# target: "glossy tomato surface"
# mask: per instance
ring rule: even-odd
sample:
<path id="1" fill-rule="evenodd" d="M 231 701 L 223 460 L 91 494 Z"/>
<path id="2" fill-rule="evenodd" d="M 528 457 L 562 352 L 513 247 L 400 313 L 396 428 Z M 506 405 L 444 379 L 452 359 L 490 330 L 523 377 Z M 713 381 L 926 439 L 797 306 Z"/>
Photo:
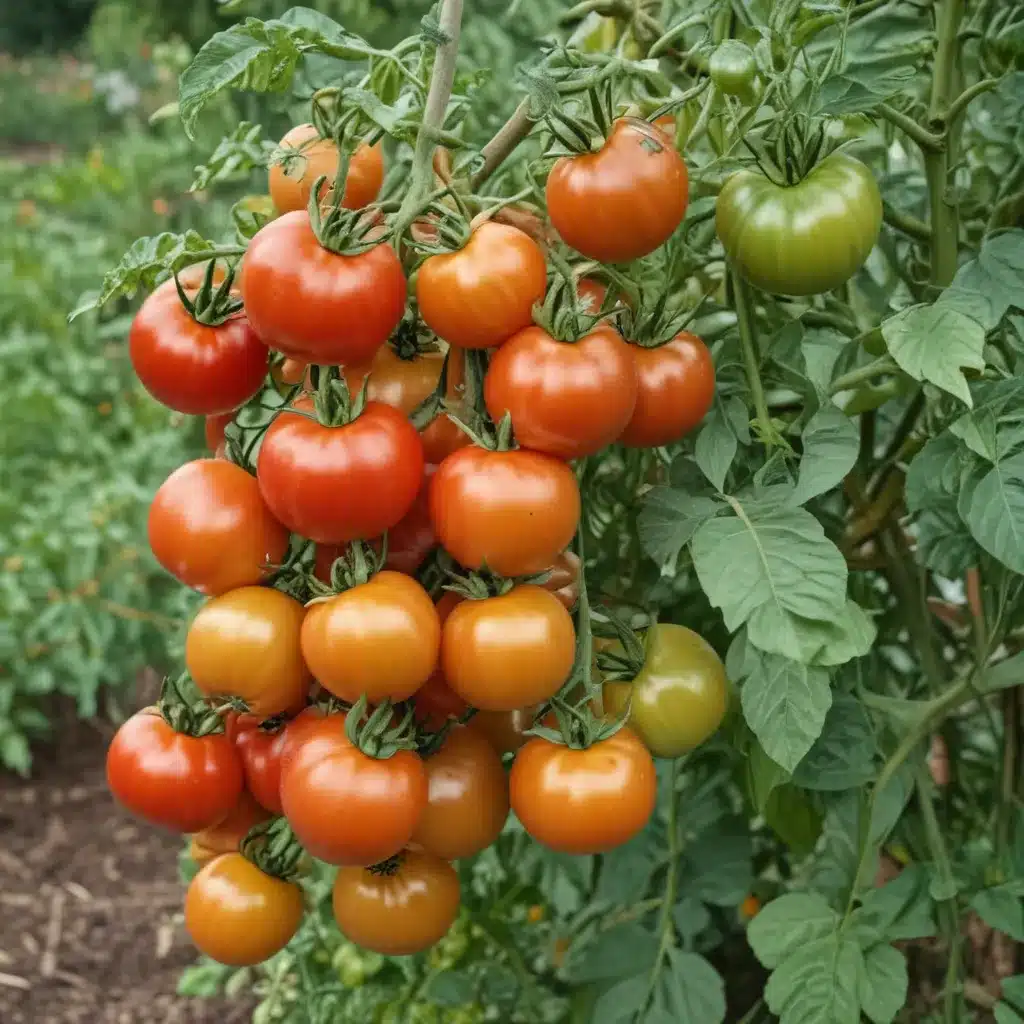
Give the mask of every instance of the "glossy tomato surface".
<path id="1" fill-rule="evenodd" d="M 242 587 L 211 599 L 200 608 L 188 631 L 185 648 L 186 665 L 196 686 L 207 696 L 239 697 L 247 704 L 251 713 L 262 719 L 287 712 L 303 703 L 311 678 L 301 656 L 300 635 L 305 609 L 299 601 L 279 591 L 263 587 Z"/>
<path id="2" fill-rule="evenodd" d="M 133 715 L 116 732 L 107 753 L 106 768 L 108 785 L 115 798 L 133 814 L 151 823 L 183 833 L 195 833 L 216 824 L 227 816 L 238 801 L 244 785 L 241 764 L 229 738 L 223 733 L 194 738 L 176 731 L 151 707 Z"/>
<path id="3" fill-rule="evenodd" d="M 877 182 L 867 166 L 845 152 L 835 152 L 820 162 L 797 184 L 790 186 L 777 185 L 761 173 L 748 170 L 737 172 L 726 181 L 716 203 L 716 228 L 727 255 L 745 279 L 765 291 L 787 295 L 813 295 L 840 287 L 863 265 L 878 238 L 882 220 L 882 202 Z"/>
<path id="4" fill-rule="evenodd" d="M 682 221 L 688 203 L 688 173 L 683 159 L 661 131 L 647 122 L 632 118 L 616 120 L 607 139 L 599 152 L 559 158 L 549 174 L 546 186 L 547 206 L 553 224 L 563 240 L 585 256 L 608 264 L 633 260 L 652 252 L 667 240 Z"/>
<path id="5" fill-rule="evenodd" d="M 269 811 L 279 815 L 283 813 L 280 796 L 281 758 L 288 739 L 287 724 L 264 727 L 256 715 L 240 715 L 231 733 L 242 764 L 247 790 L 258 803 Z"/>
<path id="6" fill-rule="evenodd" d="M 427 325 L 443 340 L 459 348 L 480 349 L 499 346 L 515 333 L 531 323 L 534 304 L 542 300 L 546 290 L 546 265 L 543 251 L 529 235 L 509 225 L 487 220 L 476 228 L 463 248 L 453 253 L 430 256 L 420 267 L 417 278 L 416 293 L 420 314 Z"/>
<path id="7" fill-rule="evenodd" d="M 632 416 L 618 440 L 623 444 L 635 447 L 657 447 L 678 440 L 696 428 L 712 405 L 715 392 L 715 369 L 711 354 L 700 338 L 684 331 L 667 343 L 655 348 L 632 347 L 638 383 L 636 404 Z"/>
<path id="8" fill-rule="evenodd" d="M 452 690 L 472 706 L 491 711 L 512 711 L 547 700 L 562 686 L 571 671 L 575 654 L 575 632 L 571 616 L 557 598 L 543 588 L 532 585 L 521 585 L 501 596 L 461 603 L 449 615 L 442 629 L 441 667 L 444 678 Z"/>
<path id="9" fill-rule="evenodd" d="M 339 157 L 337 147 L 332 140 L 320 138 L 314 126 L 308 123 L 295 126 L 286 133 L 279 143 L 282 159 L 272 164 L 269 170 L 269 192 L 279 214 L 306 209 L 315 181 L 322 176 L 327 178 L 322 195 L 326 198 L 333 186 L 338 170 Z M 369 146 L 360 142 L 349 160 L 342 206 L 348 209 L 359 209 L 373 201 L 379 192 L 384 179 L 384 163 L 380 145 Z"/>
<path id="10" fill-rule="evenodd" d="M 584 750 L 575 750 L 539 737 L 531 739 L 517 752 L 510 776 L 511 806 L 528 833 L 536 840 L 558 852 L 582 855 L 601 853 L 619 847 L 643 829 L 652 814 L 656 800 L 657 781 L 654 763 L 648 750 L 628 727 Z"/>
<path id="11" fill-rule="evenodd" d="M 350 940 L 363 948 L 388 956 L 410 955 L 427 949 L 442 939 L 454 922 L 460 906 L 460 888 L 457 874 L 450 864 L 426 852 L 408 850 L 402 854 L 398 863 L 374 870 L 352 867 L 342 868 L 335 881 L 332 900 L 335 919 L 342 933 Z"/>
<path id="12" fill-rule="evenodd" d="M 641 671 L 632 682 L 606 682 L 604 689 L 605 712 L 618 718 L 629 707 L 629 725 L 655 757 L 675 758 L 689 752 L 707 740 L 719 727 L 728 707 L 728 686 L 724 666 L 715 651 L 697 633 L 683 626 L 664 623 L 649 629 L 645 637 L 645 661 Z"/>
<path id="13" fill-rule="evenodd" d="M 255 479 L 238 466 L 224 460 L 200 459 L 182 465 L 158 488 L 148 514 L 148 538 L 154 555 L 163 567 L 185 585 L 211 596 L 261 581 L 271 565 L 281 564 L 290 540 L 287 529 L 275 519 L 264 502 Z"/>
<path id="14" fill-rule="evenodd" d="M 477 570 L 485 566 L 491 571 L 509 577 L 538 573 L 549 567 L 575 535 L 580 513 L 580 495 L 574 472 L 560 459 L 524 449 L 496 453 L 474 445 L 454 452 L 440 465 L 431 484 L 430 511 L 436 535 L 446 550 L 464 567 Z"/>
<path id="15" fill-rule="evenodd" d="M 356 539 L 373 539 L 400 522 L 413 506 L 424 477 L 423 445 L 414 427 L 400 411 L 382 403 L 368 402 L 359 416 L 349 424 L 328 427 L 295 412 L 279 413 L 266 433 L 258 456 L 257 475 L 261 492 L 274 515 L 291 530 L 317 543 L 344 543 Z M 297 400 L 295 407 L 309 411 L 308 399 Z"/>
<path id="16" fill-rule="evenodd" d="M 204 430 L 205 442 L 210 452 L 216 453 L 225 442 L 225 430 L 234 418 L 236 410 L 223 413 L 210 415 L 205 418 Z"/>
<path id="17" fill-rule="evenodd" d="M 251 966 L 262 962 L 286 946 L 298 929 L 304 910 L 302 891 L 298 885 L 266 874 L 239 853 L 225 853 L 201 868 L 189 885 L 185 901 L 185 925 L 193 942 L 200 951 L 221 963 L 236 967 Z"/>
<path id="18" fill-rule="evenodd" d="M 437 667 L 441 629 L 435 605 L 426 590 L 413 577 L 387 570 L 377 573 L 369 581 L 309 607 L 302 629 L 302 651 L 306 663 L 320 684 L 338 698 L 353 705 L 364 693 L 371 703 L 406 700 L 418 690 Z"/>
<path id="19" fill-rule="evenodd" d="M 129 334 L 129 353 L 134 370 L 147 391 L 162 404 L 178 412 L 195 415 L 207 415 L 229 412 L 245 402 L 260 390 L 268 371 L 269 351 L 243 314 L 236 314 L 220 325 L 210 326 L 197 322 L 183 306 L 176 289 L 159 288 L 146 299 L 133 321 Z"/>
<path id="20" fill-rule="evenodd" d="M 600 326 L 573 344 L 557 340 L 540 327 L 531 326 L 513 336 L 492 357 L 485 379 L 485 399 L 490 416 L 496 423 L 509 412 L 516 440 L 522 447 L 564 459 L 574 459 L 596 453 L 619 437 L 633 413 L 637 395 L 636 369 L 630 348 L 611 326 Z"/>
<path id="21" fill-rule="evenodd" d="M 428 795 L 426 807 L 413 835 L 413 843 L 445 860 L 454 860 L 471 856 L 490 846 L 501 832 L 509 811 L 508 780 L 500 755 L 483 734 L 463 726 L 454 726 L 439 751 L 426 757 L 425 762 L 428 784 Z"/>
<path id="22" fill-rule="evenodd" d="M 240 286 L 250 324 L 267 345 L 293 357 L 320 364 L 355 364 L 368 362 L 400 322 L 406 303 L 406 282 L 399 259 L 391 247 L 383 242 L 355 255 L 340 255 L 322 247 L 313 233 L 306 211 L 290 212 L 265 225 L 250 241 L 241 265 Z"/>
<path id="23" fill-rule="evenodd" d="M 206 863 L 222 853 L 237 852 L 248 833 L 255 826 L 269 820 L 271 813 L 257 802 L 255 797 L 244 787 L 236 804 L 224 819 L 216 824 L 193 835 L 189 851 L 193 860 L 200 864 Z"/>
<path id="24" fill-rule="evenodd" d="M 371 866 L 399 853 L 409 843 L 426 805 L 428 789 L 425 767 L 417 753 L 403 749 L 384 759 L 373 758 L 352 745 L 345 734 L 345 715 L 337 714 L 307 720 L 295 750 L 285 756 L 282 769 L 281 792 L 284 813 L 300 842 L 311 855 L 334 865 Z"/>
<path id="25" fill-rule="evenodd" d="M 536 708 L 528 707 L 509 711 L 501 712 L 479 711 L 466 726 L 482 734 L 499 754 L 513 753 L 522 747 L 528 738 L 524 733 L 532 727 L 536 718 Z"/>

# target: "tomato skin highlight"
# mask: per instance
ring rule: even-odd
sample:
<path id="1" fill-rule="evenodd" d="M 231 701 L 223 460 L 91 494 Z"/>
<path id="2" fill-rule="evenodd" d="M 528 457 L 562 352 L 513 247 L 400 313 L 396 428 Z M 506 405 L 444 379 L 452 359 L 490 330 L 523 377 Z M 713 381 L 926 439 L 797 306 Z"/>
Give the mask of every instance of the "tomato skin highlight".
<path id="1" fill-rule="evenodd" d="M 278 414 L 264 437 L 257 464 L 257 477 L 261 492 L 273 514 L 291 530 L 318 543 L 346 543 L 355 539 L 374 539 L 400 522 L 413 506 L 424 477 L 423 447 L 415 428 L 401 412 L 383 403 L 368 402 L 360 415 L 348 425 L 328 427 L 291 411 Z M 306 399 L 297 401 L 295 407 L 308 410 L 312 406 Z"/>
<path id="2" fill-rule="evenodd" d="M 249 320 L 257 335 L 272 347 L 291 357 L 319 364 L 356 364 L 369 361 L 398 325 L 405 310 L 407 285 L 400 261 L 391 246 L 383 242 L 357 255 L 339 255 L 323 248 L 316 239 L 306 211 L 294 211 L 268 223 L 251 240 L 241 264 L 240 287 Z"/>
<path id="3" fill-rule="evenodd" d="M 426 590 L 414 578 L 385 569 L 363 584 L 309 607 L 302 626 L 301 643 L 305 662 L 321 685 L 335 696 L 353 705 L 364 692 L 372 704 L 388 699 L 397 702 L 412 697 L 436 668 L 440 647 L 441 627 L 434 604 Z"/>
<path id="4" fill-rule="evenodd" d="M 393 874 L 377 873 L 362 868 L 346 867 L 339 870 L 331 897 L 335 919 L 341 932 L 349 939 L 365 949 L 389 956 L 411 955 L 431 947 L 443 938 L 457 917 L 461 898 L 458 876 L 449 863 L 426 852 L 406 850 Z"/>
<path id="5" fill-rule="evenodd" d="M 297 746 L 282 761 L 281 796 L 285 814 L 298 839 L 311 855 L 332 864 L 364 867 L 382 862 L 400 852 L 409 843 L 426 805 L 428 788 L 424 761 L 414 751 L 400 750 L 382 761 L 369 756 L 350 743 L 345 733 L 345 714 L 335 714 L 311 719 L 303 726 Z"/>
<path id="6" fill-rule="evenodd" d="M 279 148 L 291 150 L 300 155 L 281 163 L 272 164 L 269 170 L 269 192 L 279 214 L 306 209 L 315 181 L 322 175 L 327 177 L 323 193 L 324 199 L 333 187 L 338 168 L 338 149 L 332 140 L 320 138 L 314 125 L 308 123 L 295 126 L 280 140 Z M 384 180 L 384 165 L 381 147 L 378 143 L 372 147 L 360 142 L 351 157 L 346 177 L 342 206 L 347 209 L 359 209 L 369 204 L 377 197 Z"/>
<path id="7" fill-rule="evenodd" d="M 186 665 L 197 687 L 205 696 L 236 696 L 245 701 L 252 713 L 261 720 L 290 710 L 304 702 L 311 678 L 301 656 L 300 633 L 305 611 L 301 603 L 285 594 L 268 587 L 241 587 L 211 599 L 199 609 L 188 631 L 185 647 Z"/>
<path id="8" fill-rule="evenodd" d="M 148 393 L 164 405 L 178 412 L 194 415 L 210 415 L 232 411 L 256 394 L 262 386 L 268 370 L 269 351 L 243 314 L 236 314 L 221 324 L 212 326 L 199 323 L 184 309 L 176 290 L 157 289 L 145 301 L 133 320 L 129 334 L 129 353 L 134 370 Z"/>
<path id="9" fill-rule="evenodd" d="M 728 178 L 716 203 L 716 229 L 727 255 L 747 281 L 765 291 L 786 295 L 805 296 L 829 291 L 845 283 L 862 266 L 876 243 L 882 222 L 882 201 L 876 180 L 865 164 L 842 152 L 835 152 L 814 166 L 804 179 L 792 186 L 779 186 L 760 173 L 740 171 Z"/>
<path id="10" fill-rule="evenodd" d="M 451 612 L 442 629 L 441 668 L 449 687 L 470 705 L 487 711 L 512 711 L 548 700 L 568 678 L 575 656 L 575 630 L 569 612 L 551 593 L 536 585 L 521 585 L 501 596 L 461 603 Z"/>
<path id="11" fill-rule="evenodd" d="M 492 419 L 497 423 L 507 411 L 511 416 L 515 438 L 522 447 L 564 459 L 573 459 L 593 454 L 614 441 L 623 432 L 633 412 L 637 394 L 636 369 L 630 348 L 611 326 L 599 326 L 574 344 L 558 341 L 540 327 L 528 327 L 508 340 L 493 356 L 485 378 L 484 398 Z"/>
<path id="12" fill-rule="evenodd" d="M 683 626 L 665 623 L 652 626 L 645 639 L 646 656 L 643 668 L 632 682 L 606 682 L 604 686 L 605 712 L 614 718 L 625 712 L 629 703 L 629 726 L 655 757 L 674 758 L 689 752 L 707 740 L 719 727 L 728 707 L 728 684 L 723 664 L 714 650 L 696 633 Z"/>
<path id="13" fill-rule="evenodd" d="M 528 235 L 517 228 L 494 221 L 485 221 L 474 230 L 464 248 L 454 253 L 433 255 L 423 262 L 417 276 L 416 296 L 421 318 L 438 336 L 453 346 L 466 349 L 481 349 L 499 346 L 515 333 L 531 323 L 534 304 L 543 299 L 547 285 L 545 256 L 539 245 Z"/>
<path id="14" fill-rule="evenodd" d="M 493 453 L 475 445 L 457 450 L 442 462 L 435 474 L 430 491 L 430 512 L 436 534 L 444 548 L 464 567 L 477 570 L 485 566 L 494 573 L 511 577 L 544 571 L 572 541 L 580 518 L 580 494 L 574 473 L 562 460 L 524 449 Z"/>
<path id="15" fill-rule="evenodd" d="M 644 828 L 655 807 L 657 792 L 656 772 L 650 753 L 627 727 L 585 750 L 575 750 L 539 737 L 531 738 L 516 755 L 510 777 L 511 807 L 529 834 L 537 841 L 555 851 L 580 855 L 606 852 L 625 843 Z"/>
<path id="16" fill-rule="evenodd" d="M 414 833 L 412 842 L 446 861 L 470 857 L 491 845 L 501 832 L 509 811 L 508 780 L 500 756 L 484 735 L 460 725 L 452 728 L 439 751 L 427 757 L 425 761 L 428 784 L 427 804 Z"/>
<path id="17" fill-rule="evenodd" d="M 700 338 L 687 332 L 682 332 L 666 344 L 655 348 L 632 347 L 638 382 L 637 400 L 631 419 L 618 439 L 621 444 L 633 447 L 657 447 L 678 440 L 696 428 L 712 405 L 715 392 L 715 369 L 711 354 Z"/>
<path id="18" fill-rule="evenodd" d="M 239 853 L 224 853 L 203 866 L 188 886 L 185 902 L 185 925 L 193 942 L 200 951 L 223 964 L 236 967 L 251 966 L 262 962 L 286 946 L 298 929 L 304 912 L 302 890 L 297 884 L 267 875 Z"/>
<path id="19" fill-rule="evenodd" d="M 610 134 L 599 152 L 560 158 L 551 169 L 545 186 L 550 220 L 565 243 L 587 257 L 605 263 L 627 262 L 648 254 L 667 241 L 683 219 L 688 201 L 688 172 L 683 159 L 660 130 L 649 123 L 635 118 L 621 118 L 613 124 Z"/>
<path id="20" fill-rule="evenodd" d="M 148 540 L 157 561 L 181 583 L 212 597 L 242 586 L 259 583 L 265 577 L 267 564 L 280 564 L 289 545 L 288 531 L 273 517 L 260 494 L 256 480 L 238 466 L 224 460 L 202 459 L 189 462 L 172 473 L 156 492 L 148 514 Z"/>
<path id="21" fill-rule="evenodd" d="M 237 802 L 244 786 L 241 764 L 228 737 L 222 733 L 196 738 L 177 732 L 151 707 L 135 714 L 120 726 L 107 750 L 106 767 L 108 785 L 116 800 L 134 814 L 151 823 L 182 833 L 194 833 L 213 826 L 225 818 Z"/>

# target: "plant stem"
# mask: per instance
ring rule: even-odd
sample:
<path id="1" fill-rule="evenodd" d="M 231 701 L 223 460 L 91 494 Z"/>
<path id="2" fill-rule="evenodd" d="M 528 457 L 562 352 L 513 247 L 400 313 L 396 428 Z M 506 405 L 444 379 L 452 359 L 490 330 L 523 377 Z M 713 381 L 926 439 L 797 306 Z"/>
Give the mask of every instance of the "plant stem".
<path id="1" fill-rule="evenodd" d="M 944 138 L 925 129 L 912 118 L 900 112 L 887 103 L 877 105 L 877 111 L 880 115 L 900 129 L 920 146 L 925 152 L 941 152 Z"/>
<path id="2" fill-rule="evenodd" d="M 1009 846 L 1011 820 L 1014 814 L 1021 777 L 1021 736 L 1022 692 L 1020 686 L 1006 690 L 1002 697 L 1003 729 L 1003 749 L 999 803 L 996 826 L 995 848 L 997 860 L 1002 858 Z"/>
<path id="3" fill-rule="evenodd" d="M 1001 80 L 997 78 L 987 78 L 977 82 L 963 91 L 950 105 L 947 114 L 947 122 L 953 122 L 959 116 L 976 97 L 996 88 Z"/>
<path id="4" fill-rule="evenodd" d="M 509 119 L 488 143 L 483 146 L 481 154 L 484 158 L 483 166 L 471 178 L 471 189 L 474 193 L 494 172 L 529 133 L 534 122 L 529 115 L 530 103 L 528 98 L 524 98 Z"/>
<path id="5" fill-rule="evenodd" d="M 437 47 L 427 96 L 414 152 L 409 188 L 395 219 L 394 238 L 401 239 L 419 212 L 430 188 L 433 174 L 433 155 L 437 142 L 437 133 L 442 129 L 454 81 L 463 7 L 463 0 L 443 0 L 439 18 L 439 28 L 447 41 Z"/>
<path id="6" fill-rule="evenodd" d="M 738 329 L 748 384 L 754 404 L 758 428 L 763 444 L 771 447 L 774 431 L 760 375 L 759 360 L 754 334 L 754 325 L 753 306 L 749 289 L 744 280 L 735 270 L 731 270 Z"/>
<path id="7" fill-rule="evenodd" d="M 833 396 L 844 391 L 850 390 L 877 377 L 898 372 L 898 366 L 890 356 L 885 355 L 863 366 L 853 370 L 836 378 L 830 386 L 829 393 Z"/>
<path id="8" fill-rule="evenodd" d="M 912 238 L 926 242 L 931 242 L 931 229 L 925 222 L 912 215 L 897 209 L 887 202 L 883 200 L 883 217 L 886 223 Z"/>

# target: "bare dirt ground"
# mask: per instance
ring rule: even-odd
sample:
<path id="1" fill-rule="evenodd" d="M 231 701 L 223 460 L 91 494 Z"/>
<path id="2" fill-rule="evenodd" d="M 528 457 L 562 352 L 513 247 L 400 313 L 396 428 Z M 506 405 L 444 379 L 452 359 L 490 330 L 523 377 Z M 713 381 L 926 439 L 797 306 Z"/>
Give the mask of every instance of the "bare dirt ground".
<path id="1" fill-rule="evenodd" d="M 135 822 L 114 804 L 105 788 L 104 757 L 108 736 L 103 727 L 69 721 L 55 728 L 56 744 L 36 750 L 33 779 L 21 780 L 0 772 L 0 1023 L 13 1024 L 239 1024 L 250 1019 L 251 1007 L 243 1002 L 189 999 L 175 995 L 178 976 L 196 958 L 181 921 L 183 889 L 176 872 L 180 838 Z"/>

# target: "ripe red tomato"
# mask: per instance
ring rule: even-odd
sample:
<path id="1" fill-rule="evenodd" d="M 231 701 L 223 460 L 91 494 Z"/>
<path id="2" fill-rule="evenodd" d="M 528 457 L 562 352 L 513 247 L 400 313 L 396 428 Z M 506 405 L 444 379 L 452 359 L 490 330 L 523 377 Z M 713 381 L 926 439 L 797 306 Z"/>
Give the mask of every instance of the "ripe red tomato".
<path id="1" fill-rule="evenodd" d="M 299 124 L 289 130 L 279 143 L 279 149 L 292 152 L 281 161 L 271 165 L 269 171 L 269 192 L 279 214 L 306 209 L 315 181 L 322 176 L 328 177 L 322 195 L 329 195 L 338 171 L 339 153 L 333 140 L 320 138 L 313 124 Z M 346 177 L 342 206 L 348 209 L 360 209 L 376 199 L 384 179 L 384 164 L 380 145 L 368 146 L 361 142 L 351 156 Z"/>
<path id="2" fill-rule="evenodd" d="M 558 852 L 582 855 L 601 853 L 622 845 L 644 828 L 652 813 L 656 802 L 657 776 L 651 754 L 627 727 L 585 750 L 572 749 L 539 737 L 532 738 L 516 755 L 510 778 L 511 806 L 528 833 L 536 840 Z"/>
<path id="3" fill-rule="evenodd" d="M 237 720 L 232 731 L 232 737 L 242 765 L 247 790 L 257 802 L 269 812 L 279 815 L 283 813 L 280 796 L 281 756 L 288 738 L 288 724 L 269 729 L 261 728 L 261 721 L 256 715 L 240 715 Z"/>
<path id="4" fill-rule="evenodd" d="M 634 260 L 651 252 L 666 241 L 682 221 L 688 203 L 688 173 L 683 159 L 660 130 L 647 122 L 629 117 L 617 120 L 599 152 L 560 158 L 551 169 L 546 184 L 547 207 L 553 225 L 565 242 L 585 256 L 604 263 L 618 263 Z"/>
<path id="5" fill-rule="evenodd" d="M 468 708 L 466 702 L 449 687 L 441 671 L 437 669 L 420 689 L 416 691 L 414 703 L 417 720 L 422 722 L 430 729 L 439 729 L 448 718 L 459 718 Z"/>
<path id="6" fill-rule="evenodd" d="M 485 400 L 489 414 L 496 423 L 509 411 L 516 441 L 525 448 L 569 460 L 593 454 L 617 439 L 632 416 L 637 396 L 636 372 L 630 348 L 612 326 L 600 325 L 574 344 L 561 342 L 536 325 L 524 329 L 505 342 L 493 356 L 485 379 Z"/>
<path id="7" fill-rule="evenodd" d="M 201 458 L 179 468 L 159 487 L 148 512 L 148 537 L 154 555 L 163 567 L 183 583 L 207 595 L 219 595 L 235 588 L 261 582 L 269 564 L 280 564 L 288 547 L 288 531 L 274 518 L 264 502 L 255 479 L 238 466 L 223 460 Z"/>
<path id="8" fill-rule="evenodd" d="M 301 657 L 300 633 L 305 611 L 302 604 L 290 596 L 269 588 L 252 586 L 238 588 L 210 600 L 200 608 L 188 631 L 185 648 L 186 665 L 196 686 L 207 696 L 234 696 L 245 701 L 251 713 L 261 720 L 293 709 L 303 703 L 310 683 L 310 674 Z"/>
<path id="9" fill-rule="evenodd" d="M 656 348 L 632 346 L 638 381 L 637 401 L 632 417 L 619 439 L 620 443 L 635 447 L 656 447 L 677 440 L 694 429 L 701 421 L 713 402 L 715 389 L 715 369 L 709 350 L 696 335 L 684 331 L 666 344 Z"/>
<path id="10" fill-rule="evenodd" d="M 185 901 L 185 925 L 193 942 L 200 951 L 221 963 L 236 967 L 251 966 L 262 962 L 286 946 L 298 929 L 304 910 L 302 891 L 298 885 L 267 874 L 239 853 L 224 853 L 200 869 L 189 885 Z"/>
<path id="11" fill-rule="evenodd" d="M 270 371 L 275 382 L 286 387 L 291 387 L 302 382 L 309 390 L 308 378 L 309 364 L 303 360 L 291 358 L 285 358 Z"/>
<path id="12" fill-rule="evenodd" d="M 424 468 L 422 445 L 415 428 L 401 412 L 378 402 L 368 402 L 362 413 L 348 425 L 328 427 L 295 412 L 280 412 L 266 433 L 258 456 L 257 475 L 261 491 L 273 514 L 294 532 L 319 543 L 344 543 L 356 539 L 372 539 L 398 524 L 412 507 L 423 480 Z M 309 411 L 311 404 L 307 398 L 296 401 L 296 408 Z"/>
<path id="13" fill-rule="evenodd" d="M 212 326 L 197 322 L 182 304 L 176 290 L 158 289 L 145 300 L 133 321 L 129 335 L 129 353 L 134 370 L 147 391 L 162 404 L 178 412 L 200 416 L 233 411 L 259 391 L 267 374 L 269 351 L 243 314 L 236 314 L 221 324 Z"/>
<path id="14" fill-rule="evenodd" d="M 441 338 L 454 346 L 470 349 L 483 349 L 500 345 L 515 333 L 531 323 L 534 304 L 542 300 L 546 290 L 546 266 L 543 251 L 530 236 L 516 228 L 493 221 L 485 221 L 474 230 L 465 246 L 456 252 L 430 256 L 418 270 L 416 292 L 420 313 L 425 323 Z"/>
<path id="15" fill-rule="evenodd" d="M 224 733 L 194 737 L 175 731 L 154 708 L 147 708 L 130 717 L 116 732 L 107 753 L 106 768 L 108 785 L 115 798 L 135 815 L 149 822 L 183 833 L 194 833 L 214 825 L 226 817 L 238 801 L 243 785 L 241 764 L 229 738 Z"/>
<path id="16" fill-rule="evenodd" d="M 197 864 L 203 864 L 224 853 L 237 852 L 249 831 L 256 825 L 266 821 L 271 817 L 270 811 L 261 806 L 247 789 L 243 789 L 236 804 L 222 821 L 193 835 L 188 853 Z"/>
<path id="17" fill-rule="evenodd" d="M 346 867 L 339 871 L 334 884 L 332 900 L 335 919 L 341 932 L 350 940 L 363 948 L 388 956 L 412 955 L 433 946 L 448 932 L 458 913 L 460 902 L 459 877 L 449 863 L 426 852 L 408 850 L 403 853 L 398 863 L 372 868 Z"/>
<path id="18" fill-rule="evenodd" d="M 448 686 L 471 706 L 491 711 L 511 711 L 548 700 L 565 682 L 571 670 L 575 655 L 575 632 L 571 616 L 557 598 L 537 585 L 522 585 L 514 588 L 505 595 L 461 603 L 450 613 L 442 628 L 441 669 Z"/>
<path id="19" fill-rule="evenodd" d="M 204 434 L 207 447 L 212 452 L 216 452 L 220 446 L 225 443 L 225 430 L 234 418 L 236 410 L 212 415 L 205 417 Z"/>
<path id="20" fill-rule="evenodd" d="M 409 698 L 427 679 L 437 666 L 441 629 L 438 616 L 429 594 L 415 579 L 400 573 L 385 570 L 358 586 L 309 607 L 302 628 L 301 640 L 304 659 L 320 685 L 345 702 L 355 703 L 364 693 L 372 704 L 388 699 L 397 702 Z"/>
<path id="21" fill-rule="evenodd" d="M 501 832 L 509 810 L 508 781 L 500 756 L 482 733 L 457 726 L 452 728 L 439 751 L 427 757 L 425 761 L 428 784 L 427 805 L 413 835 L 413 842 L 434 855 L 449 861 L 472 856 L 491 845 Z"/>
<path id="22" fill-rule="evenodd" d="M 323 248 L 315 236 L 306 211 L 294 211 L 266 224 L 250 241 L 241 266 L 240 287 L 249 320 L 257 334 L 266 343 L 292 357 L 319 364 L 356 364 L 368 361 L 398 325 L 405 309 L 407 285 L 400 261 L 391 246 L 382 242 L 357 255 L 340 255 Z"/>
<path id="23" fill-rule="evenodd" d="M 446 550 L 463 566 L 477 571 L 483 567 L 504 576 L 520 576 L 544 571 L 573 538 L 580 516 L 580 494 L 574 473 L 562 460 L 524 449 L 496 453 L 474 445 L 454 452 L 439 466 L 430 488 L 430 511 L 436 535 Z"/>
<path id="24" fill-rule="evenodd" d="M 285 760 L 282 767 L 281 794 L 285 815 L 300 842 L 312 856 L 336 865 L 369 866 L 385 861 L 403 849 L 409 842 L 427 803 L 427 777 L 422 759 L 412 750 L 400 750 L 386 759 L 374 759 L 350 743 L 345 733 L 345 714 L 333 714 L 318 719 L 312 717 L 303 725 L 297 746 Z"/>

